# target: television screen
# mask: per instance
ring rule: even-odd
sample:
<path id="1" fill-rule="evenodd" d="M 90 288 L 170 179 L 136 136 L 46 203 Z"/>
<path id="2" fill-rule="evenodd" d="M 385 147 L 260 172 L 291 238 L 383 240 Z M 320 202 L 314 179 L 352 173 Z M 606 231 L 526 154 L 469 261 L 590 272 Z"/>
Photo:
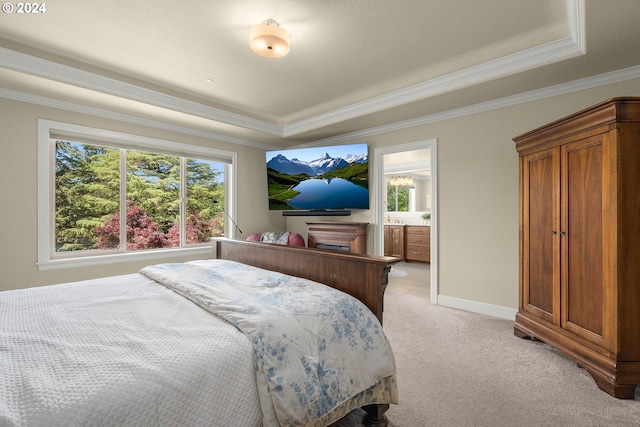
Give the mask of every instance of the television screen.
<path id="1" fill-rule="evenodd" d="M 269 210 L 320 210 L 369 209 L 368 174 L 368 144 L 358 144 L 269 151 L 266 156 Z"/>

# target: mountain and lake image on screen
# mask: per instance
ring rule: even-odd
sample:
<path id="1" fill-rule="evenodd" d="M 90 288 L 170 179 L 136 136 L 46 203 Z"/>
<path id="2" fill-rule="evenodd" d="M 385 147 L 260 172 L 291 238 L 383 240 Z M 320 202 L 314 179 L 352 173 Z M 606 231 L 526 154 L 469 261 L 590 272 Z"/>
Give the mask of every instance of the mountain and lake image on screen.
<path id="1" fill-rule="evenodd" d="M 363 143 L 328 147 L 311 147 L 266 152 L 269 210 L 309 210 L 313 211 L 351 209 L 369 209 L 368 172 L 368 145 Z"/>

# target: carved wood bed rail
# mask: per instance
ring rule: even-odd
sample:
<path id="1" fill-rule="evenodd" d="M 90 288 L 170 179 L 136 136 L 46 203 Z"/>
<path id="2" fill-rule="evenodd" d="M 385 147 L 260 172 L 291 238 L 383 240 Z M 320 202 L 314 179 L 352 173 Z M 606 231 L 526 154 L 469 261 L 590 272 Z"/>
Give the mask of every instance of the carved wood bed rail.
<path id="1" fill-rule="evenodd" d="M 322 283 L 347 293 L 359 299 L 375 314 L 382 324 L 384 292 L 388 283 L 388 274 L 392 265 L 400 261 L 399 258 L 348 253 L 310 248 L 296 247 L 264 243 L 234 240 L 225 238 L 213 238 L 213 258 L 232 260 L 257 267 L 280 272 L 290 275 L 304 278 Z"/>

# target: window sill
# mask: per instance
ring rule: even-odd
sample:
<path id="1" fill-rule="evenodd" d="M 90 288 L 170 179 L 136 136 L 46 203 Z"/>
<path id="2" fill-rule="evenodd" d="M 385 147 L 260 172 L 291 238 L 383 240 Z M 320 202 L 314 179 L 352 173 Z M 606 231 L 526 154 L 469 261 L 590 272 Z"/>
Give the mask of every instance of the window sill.
<path id="1" fill-rule="evenodd" d="M 37 263 L 39 271 L 55 270 L 111 264 L 142 261 L 152 261 L 178 257 L 212 255 L 212 249 L 211 245 L 206 245 L 189 248 L 166 249 L 161 251 L 151 251 L 105 255 L 59 259 L 52 259 Z"/>

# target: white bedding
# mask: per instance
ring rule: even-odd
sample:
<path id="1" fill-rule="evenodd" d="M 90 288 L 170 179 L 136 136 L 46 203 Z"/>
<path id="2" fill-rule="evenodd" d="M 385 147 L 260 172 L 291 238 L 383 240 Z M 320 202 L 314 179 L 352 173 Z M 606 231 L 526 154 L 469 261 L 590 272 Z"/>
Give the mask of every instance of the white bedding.
<path id="1" fill-rule="evenodd" d="M 360 406 L 377 403 L 398 403 L 393 355 L 376 317 L 360 302 L 324 285 L 227 261 L 215 260 L 178 264 L 167 264 L 144 270 L 165 286 L 139 273 L 52 286 L 0 292 L 0 426 L 210 426 L 239 427 L 291 425 L 325 426 Z M 222 278 L 218 287 L 210 287 L 215 278 Z M 298 336 L 297 329 L 311 334 Z"/>
<path id="2" fill-rule="evenodd" d="M 254 267 L 232 261 L 216 259 L 164 264 L 143 268 L 141 272 L 214 314 L 230 322 L 248 336 L 258 358 L 258 374 L 267 379 L 269 401 L 281 426 L 313 426 L 361 392 L 374 386 L 384 379 L 390 379 L 391 385 L 386 389 L 388 402 L 395 400 L 395 365 L 392 350 L 375 315 L 360 301 L 345 293 L 316 282 Z"/>
<path id="3" fill-rule="evenodd" d="M 260 426 L 262 421 L 255 380 L 255 356 L 249 340 L 233 326 L 197 307 L 193 303 L 138 273 L 90 281 L 4 292 L 0 292 L 0 426 L 93 426 L 97 425 L 184 426 Z"/>

